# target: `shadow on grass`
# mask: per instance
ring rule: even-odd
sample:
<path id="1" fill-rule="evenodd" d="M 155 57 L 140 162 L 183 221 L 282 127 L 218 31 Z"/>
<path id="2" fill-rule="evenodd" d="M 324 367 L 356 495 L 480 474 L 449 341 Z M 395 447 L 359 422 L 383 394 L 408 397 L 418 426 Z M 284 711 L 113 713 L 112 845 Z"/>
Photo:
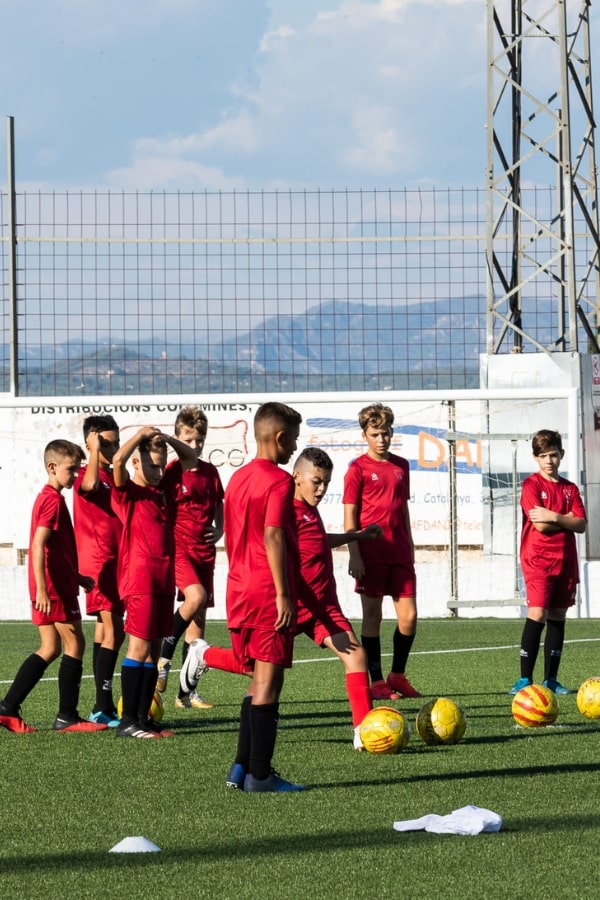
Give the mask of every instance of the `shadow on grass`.
<path id="1" fill-rule="evenodd" d="M 153 867 L 161 869 L 172 864 L 215 863 L 246 859 L 256 863 L 257 858 L 271 859 L 275 856 L 290 858 L 306 855 L 314 856 L 316 846 L 322 859 L 322 853 L 359 850 L 363 852 L 369 848 L 376 848 L 378 852 L 424 844 L 431 849 L 440 841 L 473 839 L 465 836 L 432 834 L 422 831 L 394 832 L 391 821 L 386 828 L 307 833 L 290 838 L 289 834 L 244 839 L 242 844 L 236 835 L 229 841 L 212 841 L 204 834 L 197 845 L 164 850 L 160 853 L 112 854 L 105 850 L 79 853 L 70 851 L 66 852 L 41 854 L 36 857 L 8 856 L 0 860 L 0 873 L 69 872 L 83 868 L 87 870 L 123 870 L 142 869 L 149 874 Z M 600 828 L 600 813 L 593 815 L 564 815 L 549 820 L 543 817 L 504 820 L 501 833 L 478 835 L 477 841 L 499 841 L 504 836 L 516 837 L 528 833 L 548 833 Z M 290 797 L 284 802 L 294 802 Z"/>

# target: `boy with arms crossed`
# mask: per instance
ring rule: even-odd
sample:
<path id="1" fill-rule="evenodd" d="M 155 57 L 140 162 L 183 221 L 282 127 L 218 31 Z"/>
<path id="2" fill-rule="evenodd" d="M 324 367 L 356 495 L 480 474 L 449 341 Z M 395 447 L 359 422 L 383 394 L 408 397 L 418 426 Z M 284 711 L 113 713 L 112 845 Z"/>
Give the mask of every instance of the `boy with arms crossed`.
<path id="1" fill-rule="evenodd" d="M 125 629 L 129 637 L 127 652 L 121 669 L 123 706 L 121 722 L 115 731 L 118 737 L 146 738 L 169 737 L 173 734 L 152 722 L 148 714 L 156 686 L 157 664 L 163 639 L 171 630 L 174 589 L 172 515 L 161 485 L 167 461 L 167 444 L 171 445 L 181 458 L 193 461 L 196 455 L 188 446 L 150 426 L 143 426 L 113 456 L 114 488 L 112 492 L 112 504 L 123 525 L 118 562 L 118 581 L 120 594 L 123 598 L 126 612 Z M 135 475 L 130 479 L 126 464 L 130 457 Z"/>
<path id="2" fill-rule="evenodd" d="M 12 732 L 31 732 L 36 730 L 25 723 L 20 714 L 20 706 L 45 673 L 47 667 L 63 652 L 58 675 L 59 709 L 53 727 L 56 732 L 100 731 L 108 727 L 104 724 L 85 721 L 78 715 L 78 705 L 85 645 L 78 599 L 79 587 L 89 590 L 94 586 L 91 577 L 79 574 L 76 544 L 72 522 L 62 492 L 73 486 L 84 455 L 80 446 L 66 440 L 53 440 L 45 447 L 44 458 L 48 481 L 36 499 L 32 513 L 28 562 L 30 595 L 32 603 L 32 622 L 39 627 L 40 648 L 24 661 L 0 706 L 0 724 Z"/>
<path id="3" fill-rule="evenodd" d="M 216 467 L 200 459 L 206 438 L 208 424 L 206 414 L 198 407 L 187 406 L 180 411 L 175 421 L 174 432 L 176 437 L 194 451 L 196 457 L 193 465 L 185 465 L 178 459 L 168 464 L 163 482 L 163 488 L 174 503 L 175 515 L 175 581 L 183 602 L 174 613 L 171 634 L 163 642 L 158 667 L 157 691 L 165 691 L 176 645 L 185 631 L 182 660 L 186 658 L 190 642 L 204 638 L 207 608 L 214 606 L 213 584 L 217 542 L 223 534 L 223 487 Z M 188 693 L 180 689 L 175 707 L 211 708 L 212 704 L 193 691 Z"/>
<path id="4" fill-rule="evenodd" d="M 294 480 L 279 466 L 288 462 L 297 445 L 301 415 L 289 406 L 276 402 L 268 402 L 259 407 L 253 420 L 257 448 L 256 457 L 234 473 L 225 491 L 224 518 L 226 548 L 229 564 L 226 594 L 227 621 L 231 635 L 232 651 L 212 650 L 234 657 L 240 672 L 251 673 L 252 682 L 241 708 L 237 753 L 227 780 L 227 786 L 241 788 L 247 792 L 286 792 L 303 790 L 304 786 L 282 779 L 271 767 L 276 740 L 279 705 L 285 669 L 291 667 L 293 651 L 293 628 L 296 612 L 298 559 L 293 502 Z M 202 655 L 209 650 L 204 641 L 193 643 L 181 673 L 182 688 L 189 682 L 188 671 L 196 680 L 206 667 Z"/>
<path id="5" fill-rule="evenodd" d="M 96 691 L 95 703 L 89 721 L 104 723 L 110 727 L 118 726 L 119 720 L 113 700 L 112 684 L 118 653 L 124 639 L 123 621 L 124 609 L 117 585 L 117 559 L 122 526 L 111 505 L 111 495 L 114 485 L 112 470 L 112 459 L 119 446 L 119 428 L 112 415 L 92 415 L 83 420 L 83 433 L 88 455 L 87 465 L 81 468 L 74 485 L 73 507 L 74 523 L 78 554 L 81 568 L 94 579 L 94 587 L 86 595 L 86 613 L 96 617 L 92 662 Z"/>
<path id="6" fill-rule="evenodd" d="M 559 476 L 559 468 L 564 455 L 561 436 L 557 431 L 540 430 L 532 438 L 533 457 L 540 470 L 524 480 L 521 493 L 522 525 L 520 560 L 525 584 L 528 610 L 522 633 L 520 654 L 521 676 L 509 692 L 512 696 L 524 687 L 533 683 L 533 674 L 544 626 L 546 630 L 544 646 L 544 685 L 557 694 L 572 693 L 557 680 L 564 638 L 567 609 L 575 603 L 579 575 L 575 533 L 583 534 L 586 529 L 586 513 L 577 485 Z"/>
<path id="7" fill-rule="evenodd" d="M 373 699 L 415 698 L 421 696 L 405 675 L 406 664 L 413 643 L 417 625 L 416 580 L 414 565 L 414 552 L 408 504 L 410 493 L 408 460 L 389 452 L 393 431 L 394 414 L 389 407 L 377 403 L 360 410 L 358 418 L 363 438 L 367 441 L 368 452 L 351 462 L 344 479 L 344 529 L 348 532 L 356 531 L 369 522 L 377 522 L 383 529 L 382 537 L 359 546 L 356 542 L 349 543 L 349 574 L 357 580 L 355 589 L 361 596 L 363 614 L 361 640 L 367 654 Z M 390 674 L 385 681 L 382 671 L 380 633 L 384 595 L 391 595 L 398 621 L 393 640 L 393 660 Z"/>

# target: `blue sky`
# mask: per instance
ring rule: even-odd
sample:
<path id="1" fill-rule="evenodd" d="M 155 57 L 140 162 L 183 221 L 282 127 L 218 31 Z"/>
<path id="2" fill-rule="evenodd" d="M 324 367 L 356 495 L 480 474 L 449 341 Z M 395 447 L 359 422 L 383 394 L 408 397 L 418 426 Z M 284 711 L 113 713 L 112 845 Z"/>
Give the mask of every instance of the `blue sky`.
<path id="1" fill-rule="evenodd" d="M 149 189 L 314 188 L 397 188 L 417 186 L 485 186 L 486 147 L 486 0 L 195 0 L 0 0 L 0 116 L 15 115 L 19 187 Z"/>

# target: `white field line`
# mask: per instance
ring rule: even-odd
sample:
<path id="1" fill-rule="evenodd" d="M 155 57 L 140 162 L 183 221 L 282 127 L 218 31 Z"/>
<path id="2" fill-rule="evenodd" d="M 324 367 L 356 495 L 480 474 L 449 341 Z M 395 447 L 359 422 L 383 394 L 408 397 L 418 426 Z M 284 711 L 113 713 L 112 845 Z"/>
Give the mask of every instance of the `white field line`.
<path id="1" fill-rule="evenodd" d="M 478 652 L 489 652 L 519 649 L 520 645 L 516 644 L 506 645 L 445 649 L 418 651 L 411 651 L 411 656 L 430 655 L 455 654 Z M 293 665 L 298 665 L 310 663 L 327 663 L 338 660 L 334 653 L 329 656 L 324 657 L 294 660 Z M 600 641 L 599 637 L 565 640 L 564 644 L 591 643 Z M 58 681 L 58 677 L 46 677 L 40 680 L 43 682 L 54 682 Z M 0 685 L 11 684 L 13 680 L 0 680 Z M 82 676 L 82 680 L 87 679 L 91 679 L 94 677 L 90 674 Z M 120 678 L 119 665 L 113 677 Z M 382 653 L 382 657 L 392 657 L 391 653 Z M 170 673 L 177 673 L 179 669 L 172 668 Z"/>

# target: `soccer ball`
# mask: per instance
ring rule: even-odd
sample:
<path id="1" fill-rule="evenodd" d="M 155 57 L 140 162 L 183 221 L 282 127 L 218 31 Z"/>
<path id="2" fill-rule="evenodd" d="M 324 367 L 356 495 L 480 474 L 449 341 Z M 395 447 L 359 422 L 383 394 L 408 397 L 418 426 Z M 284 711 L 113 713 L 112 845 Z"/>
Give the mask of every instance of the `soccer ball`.
<path id="1" fill-rule="evenodd" d="M 516 693 L 512 702 L 512 715 L 517 723 L 525 727 L 539 727 L 553 724 L 558 714 L 558 704 L 555 694 L 543 685 L 533 684 L 523 688 Z"/>
<path id="2" fill-rule="evenodd" d="M 581 714 L 587 718 L 592 719 L 600 718 L 600 676 L 594 676 L 585 680 L 579 688 L 576 700 L 578 709 Z"/>
<path id="3" fill-rule="evenodd" d="M 164 705 L 162 695 L 156 691 L 155 691 L 149 711 L 149 715 L 156 724 L 160 723 L 164 715 Z M 122 718 L 123 706 L 123 698 L 120 697 L 117 704 L 117 711 L 119 718 Z"/>
<path id="4" fill-rule="evenodd" d="M 374 708 L 366 715 L 361 724 L 359 730 L 360 737 L 364 747 L 369 752 L 375 754 L 394 754 L 398 753 L 407 746 L 410 734 L 409 726 L 404 716 L 397 710 L 390 707 L 380 706 Z"/>
<path id="5" fill-rule="evenodd" d="M 461 707 L 452 700 L 444 697 L 440 697 L 429 701 L 420 708 L 416 720 L 416 730 L 423 741 L 428 745 L 449 744 L 456 744 L 463 738 L 466 728 L 466 717 Z"/>

